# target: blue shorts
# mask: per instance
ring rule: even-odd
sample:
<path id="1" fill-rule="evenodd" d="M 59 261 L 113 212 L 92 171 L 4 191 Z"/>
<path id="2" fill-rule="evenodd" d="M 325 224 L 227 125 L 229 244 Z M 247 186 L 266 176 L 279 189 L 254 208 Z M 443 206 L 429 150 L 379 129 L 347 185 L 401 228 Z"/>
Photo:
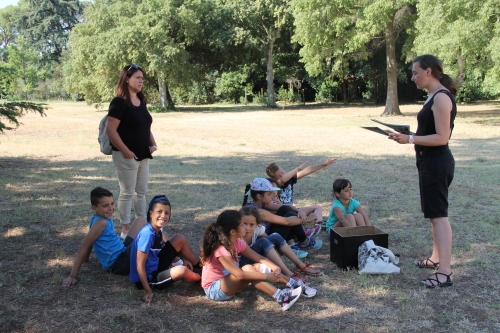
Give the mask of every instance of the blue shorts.
<path id="1" fill-rule="evenodd" d="M 228 296 L 220 289 L 220 285 L 221 281 L 220 279 L 211 284 L 208 288 L 204 289 L 206 296 L 211 299 L 215 301 L 225 301 L 229 300 L 234 296 Z"/>
<path id="2" fill-rule="evenodd" d="M 260 238 L 249 247 L 258 254 L 265 257 L 272 248 L 276 248 L 278 250 L 286 244 L 285 240 L 279 233 L 274 233 L 264 238 Z M 240 264 L 240 268 L 248 264 L 253 264 L 254 262 L 247 258 L 241 255 Z"/>

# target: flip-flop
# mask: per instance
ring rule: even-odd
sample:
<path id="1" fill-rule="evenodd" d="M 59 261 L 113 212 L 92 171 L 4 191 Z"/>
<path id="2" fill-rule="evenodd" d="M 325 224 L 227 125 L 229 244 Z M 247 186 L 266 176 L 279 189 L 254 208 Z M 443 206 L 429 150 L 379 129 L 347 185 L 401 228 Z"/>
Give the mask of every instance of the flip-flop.
<path id="1" fill-rule="evenodd" d="M 429 259 L 431 258 L 427 258 L 426 260 L 420 261 L 415 260 L 414 263 L 417 267 L 421 268 L 425 268 L 438 269 L 439 267 L 439 262 L 436 263 L 431 260 Z M 429 261 L 431 264 L 433 265 L 429 265 Z"/>
<path id="2" fill-rule="evenodd" d="M 307 263 L 304 268 L 302 268 L 296 267 L 296 273 L 302 273 L 308 275 L 316 276 L 322 273 L 321 272 L 319 269 L 312 267 L 312 265 L 311 263 Z M 317 272 L 312 272 L 307 270 L 310 269 L 317 270 Z"/>

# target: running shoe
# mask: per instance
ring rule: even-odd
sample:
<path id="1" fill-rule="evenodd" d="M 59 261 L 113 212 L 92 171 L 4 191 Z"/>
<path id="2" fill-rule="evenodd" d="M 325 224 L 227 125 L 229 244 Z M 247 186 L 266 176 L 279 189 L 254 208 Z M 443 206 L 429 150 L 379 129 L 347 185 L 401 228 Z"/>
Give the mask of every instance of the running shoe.
<path id="1" fill-rule="evenodd" d="M 306 236 L 311 237 L 313 237 L 318 234 L 321 230 L 321 225 L 319 224 L 318 223 L 315 227 L 307 229 L 305 229 L 305 232 Z"/>
<path id="2" fill-rule="evenodd" d="M 306 297 L 307 298 L 311 298 L 315 296 L 317 292 L 317 290 L 313 288 L 306 285 L 302 279 L 300 279 L 297 281 L 300 287 L 302 287 L 302 296 Z"/>
<path id="3" fill-rule="evenodd" d="M 322 240 L 316 239 L 309 237 L 309 242 L 305 245 L 298 243 L 300 249 L 303 250 L 309 249 L 312 250 L 316 250 L 321 248 L 323 244 Z"/>
<path id="4" fill-rule="evenodd" d="M 302 293 L 302 287 L 300 286 L 294 289 L 283 289 L 282 294 L 278 302 L 280 305 L 283 311 L 285 311 L 289 309 L 298 299 Z"/>
<path id="5" fill-rule="evenodd" d="M 308 256 L 308 252 L 298 249 L 294 249 L 292 248 L 297 257 L 300 259 L 306 258 Z"/>

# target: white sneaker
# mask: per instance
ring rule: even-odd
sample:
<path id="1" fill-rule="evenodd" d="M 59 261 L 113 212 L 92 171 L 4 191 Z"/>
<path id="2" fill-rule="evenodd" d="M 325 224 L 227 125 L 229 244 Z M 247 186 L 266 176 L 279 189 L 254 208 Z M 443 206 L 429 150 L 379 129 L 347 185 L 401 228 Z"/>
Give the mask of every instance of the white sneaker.
<path id="1" fill-rule="evenodd" d="M 278 302 L 280 305 L 283 311 L 285 311 L 289 309 L 298 299 L 302 293 L 302 287 L 298 286 L 300 287 L 298 287 L 294 289 L 283 289 L 282 294 Z"/>
<path id="2" fill-rule="evenodd" d="M 302 296 L 306 297 L 307 298 L 311 298 L 315 296 L 317 292 L 317 290 L 305 284 L 302 279 L 300 279 L 297 281 L 300 287 L 301 286 L 302 288 Z"/>
<path id="3" fill-rule="evenodd" d="M 122 232 L 121 233 L 120 237 L 122 240 L 126 240 L 125 239 L 127 236 L 128 235 Z"/>

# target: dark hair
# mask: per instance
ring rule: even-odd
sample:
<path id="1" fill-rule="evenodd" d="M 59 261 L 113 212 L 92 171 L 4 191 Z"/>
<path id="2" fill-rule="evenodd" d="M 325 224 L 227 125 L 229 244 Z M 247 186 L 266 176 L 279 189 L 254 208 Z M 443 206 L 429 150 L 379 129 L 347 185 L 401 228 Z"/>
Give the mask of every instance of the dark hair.
<path id="1" fill-rule="evenodd" d="M 250 189 L 250 195 L 254 201 L 255 199 L 256 201 L 257 194 L 265 195 L 263 194 L 267 191 L 259 191 L 251 190 L 251 185 L 249 184 L 247 184 L 245 188 L 244 197 L 242 205 L 242 207 L 246 206 L 246 205 L 248 201 L 248 192 Z"/>
<path id="2" fill-rule="evenodd" d="M 431 72 L 433 76 L 455 96 L 456 96 L 457 92 L 457 86 L 453 79 L 448 75 L 443 73 L 443 69 L 442 62 L 436 56 L 428 54 L 423 54 L 425 55 L 418 56 L 413 59 L 413 64 L 418 62 L 420 67 L 423 69 L 431 68 Z"/>
<path id="3" fill-rule="evenodd" d="M 113 194 L 108 190 L 102 187 L 95 187 L 90 193 L 90 197 L 91 205 L 96 206 L 98 205 L 101 198 L 106 197 L 113 197 Z"/>
<path id="4" fill-rule="evenodd" d="M 275 173 L 279 170 L 279 165 L 276 163 L 272 162 L 268 164 L 266 168 L 266 174 L 270 177 L 274 177 Z"/>
<path id="5" fill-rule="evenodd" d="M 344 189 L 349 186 L 353 187 L 350 181 L 346 179 L 336 179 L 333 183 L 333 197 L 336 198 L 337 198 L 336 194 L 334 193 L 339 193 Z"/>
<path id="6" fill-rule="evenodd" d="M 205 265 L 207 259 L 210 258 L 217 249 L 221 245 L 230 253 L 233 260 L 237 262 L 237 257 L 234 246 L 230 240 L 230 231 L 237 229 L 241 221 L 241 212 L 234 210 L 225 210 L 217 217 L 217 221 L 208 225 L 203 237 L 200 255 L 201 264 Z"/>
<path id="7" fill-rule="evenodd" d="M 266 178 L 269 182 L 276 184 L 276 187 L 278 187 L 278 184 L 276 179 L 274 178 L 268 177 L 270 178 Z M 278 198 L 279 197 L 280 197 L 282 193 L 282 190 L 281 190 L 277 191 Z"/>
<path id="8" fill-rule="evenodd" d="M 257 224 L 260 224 L 261 222 L 260 216 L 259 212 L 257 208 L 252 206 L 245 206 L 240 209 L 241 216 L 254 216 L 256 219 Z"/>
<path id="9" fill-rule="evenodd" d="M 132 105 L 129 91 L 128 86 L 127 79 L 131 77 L 135 72 L 140 71 L 144 74 L 143 70 L 137 65 L 132 64 L 124 67 L 121 72 L 116 90 L 116 96 L 123 98 L 130 106 Z M 137 93 L 137 97 L 142 101 L 140 102 L 145 102 L 145 97 L 142 91 Z"/>
<path id="10" fill-rule="evenodd" d="M 165 195 L 156 195 L 158 196 L 154 196 L 151 200 L 148 207 L 147 218 L 147 222 L 151 222 L 150 212 L 154 210 L 154 207 L 158 204 L 160 204 L 168 206 L 172 209 L 171 203 Z M 171 215 L 171 210 L 170 213 Z"/>

